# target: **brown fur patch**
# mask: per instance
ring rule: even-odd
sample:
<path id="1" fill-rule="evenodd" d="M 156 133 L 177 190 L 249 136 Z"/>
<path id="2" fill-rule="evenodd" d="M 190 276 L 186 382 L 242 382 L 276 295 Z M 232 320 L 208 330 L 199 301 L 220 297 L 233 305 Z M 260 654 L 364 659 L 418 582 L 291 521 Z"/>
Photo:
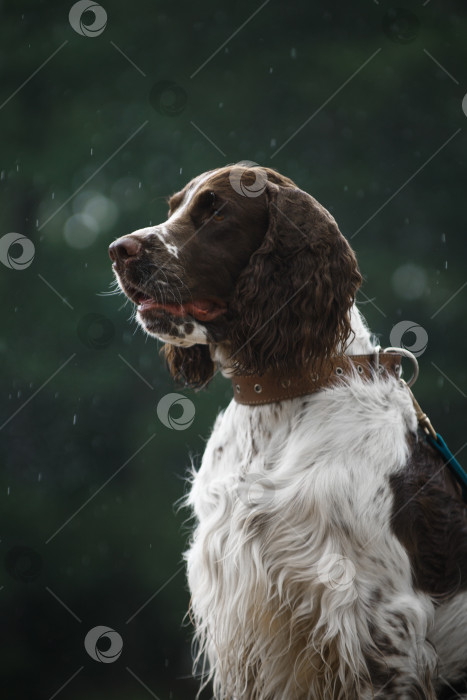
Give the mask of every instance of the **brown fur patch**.
<path id="1" fill-rule="evenodd" d="M 414 586 L 424 592 L 443 599 L 451 596 L 461 590 L 467 590 L 467 509 L 453 484 L 451 475 L 441 456 L 421 437 L 413 441 L 411 458 L 405 469 L 390 478 L 390 482 L 394 497 L 392 521 L 392 529 L 407 551 L 412 567 Z"/>

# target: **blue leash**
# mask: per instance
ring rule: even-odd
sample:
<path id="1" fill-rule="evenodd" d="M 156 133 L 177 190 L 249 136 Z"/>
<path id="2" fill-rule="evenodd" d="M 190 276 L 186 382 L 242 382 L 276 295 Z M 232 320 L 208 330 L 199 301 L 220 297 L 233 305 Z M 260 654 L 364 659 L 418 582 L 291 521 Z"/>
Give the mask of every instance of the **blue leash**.
<path id="1" fill-rule="evenodd" d="M 445 462 L 445 466 L 448 466 L 457 481 L 461 485 L 463 501 L 467 504 L 467 473 L 460 464 L 452 453 L 439 433 L 435 431 L 428 417 L 423 411 L 414 396 L 410 387 L 414 384 L 418 376 L 419 372 L 417 359 L 411 352 L 404 348 L 389 347 L 384 350 L 385 353 L 390 352 L 394 352 L 400 356 L 409 358 L 412 363 L 413 374 L 407 382 L 400 378 L 401 383 L 407 388 L 411 397 L 416 414 L 419 426 L 424 431 L 427 442 L 436 450 L 440 453 Z"/>
<path id="2" fill-rule="evenodd" d="M 401 379 L 402 384 L 407 388 L 411 397 L 417 417 L 420 428 L 424 431 L 427 442 L 436 450 L 440 453 L 445 462 L 462 488 L 462 498 L 467 505 L 467 473 L 454 456 L 439 433 L 435 431 L 428 417 L 423 411 L 414 396 L 408 384 Z M 414 377 L 418 376 L 418 364 L 415 358 L 412 359 L 417 367 Z M 404 351 L 407 354 L 412 354 Z"/>
<path id="3" fill-rule="evenodd" d="M 426 437 L 427 441 L 440 453 L 445 460 L 446 464 L 451 470 L 462 488 L 462 493 L 463 499 L 467 504 L 467 473 L 456 459 L 441 436 L 436 432 L 436 438 L 431 434 L 427 434 Z"/>

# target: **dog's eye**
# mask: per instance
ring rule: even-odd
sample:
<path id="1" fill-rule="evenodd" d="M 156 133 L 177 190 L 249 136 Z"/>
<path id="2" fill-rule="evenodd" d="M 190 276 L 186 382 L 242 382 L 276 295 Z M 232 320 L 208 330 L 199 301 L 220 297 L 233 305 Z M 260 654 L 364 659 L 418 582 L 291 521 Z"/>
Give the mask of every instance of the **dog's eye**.
<path id="1" fill-rule="evenodd" d="M 191 215 L 195 221 L 211 221 L 218 222 L 222 221 L 225 217 L 226 212 L 223 211 L 226 204 L 213 191 L 206 190 L 201 192 L 194 203 Z"/>

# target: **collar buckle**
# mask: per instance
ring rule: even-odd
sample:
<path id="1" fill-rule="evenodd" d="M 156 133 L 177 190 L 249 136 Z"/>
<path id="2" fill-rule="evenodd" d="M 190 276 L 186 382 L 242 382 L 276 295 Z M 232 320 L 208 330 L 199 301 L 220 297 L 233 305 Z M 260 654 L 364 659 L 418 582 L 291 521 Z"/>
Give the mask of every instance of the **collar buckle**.
<path id="1" fill-rule="evenodd" d="M 384 349 L 383 353 L 395 353 L 411 360 L 413 369 L 413 373 L 409 380 L 406 380 L 406 383 L 409 388 L 414 385 L 419 375 L 419 367 L 418 362 L 414 354 L 404 348 L 394 347 L 389 347 Z M 402 369 L 400 366 L 399 371 L 399 377 L 400 377 Z"/>

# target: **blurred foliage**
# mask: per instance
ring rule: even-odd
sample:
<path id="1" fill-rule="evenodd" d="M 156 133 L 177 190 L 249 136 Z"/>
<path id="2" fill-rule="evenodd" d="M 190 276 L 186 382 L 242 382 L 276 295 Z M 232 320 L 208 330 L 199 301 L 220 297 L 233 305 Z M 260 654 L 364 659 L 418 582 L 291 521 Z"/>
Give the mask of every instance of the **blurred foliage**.
<path id="1" fill-rule="evenodd" d="M 0 342 L 2 372 L 1 447 L 2 575 L 0 596 L 4 647 L 1 658 L 4 697 L 142 700 L 150 696 L 186 700 L 195 697 L 197 683 L 191 679 L 190 628 L 185 617 L 189 602 L 181 561 L 189 530 L 186 512 L 174 506 L 183 495 L 190 458 L 197 465 L 216 413 L 230 401 L 229 385 L 218 376 L 205 393 L 183 392 L 195 402 L 196 419 L 189 429 L 176 432 L 160 424 L 155 410 L 160 397 L 176 389 L 168 377 L 154 341 L 143 338 L 121 297 L 105 295 L 112 277 L 106 249 L 112 238 L 166 218 L 166 197 L 202 171 L 244 158 L 279 169 L 329 208 L 356 249 L 365 281 L 359 301 L 373 331 L 389 346 L 392 327 L 404 319 L 424 327 L 429 337 L 415 394 L 456 453 L 464 445 L 467 374 L 465 362 L 465 214 L 466 116 L 461 107 L 466 88 L 465 40 L 467 23 L 463 2 L 411 2 L 395 8 L 384 2 L 252 3 L 156 3 L 146 0 L 103 2 L 108 26 L 93 38 L 76 33 L 67 19 L 72 2 L 0 1 L 1 71 L 0 237 L 15 231 L 34 241 L 34 262 L 18 271 L 0 263 L 3 327 Z M 84 634 L 96 625 L 108 625 L 123 637 L 122 659 L 112 664 L 98 664 L 84 651 Z M 15 243 L 9 253 L 17 259 L 22 245 Z M 88 26 L 95 17 L 89 10 L 81 19 Z M 176 83 L 170 93 L 161 81 Z"/>

